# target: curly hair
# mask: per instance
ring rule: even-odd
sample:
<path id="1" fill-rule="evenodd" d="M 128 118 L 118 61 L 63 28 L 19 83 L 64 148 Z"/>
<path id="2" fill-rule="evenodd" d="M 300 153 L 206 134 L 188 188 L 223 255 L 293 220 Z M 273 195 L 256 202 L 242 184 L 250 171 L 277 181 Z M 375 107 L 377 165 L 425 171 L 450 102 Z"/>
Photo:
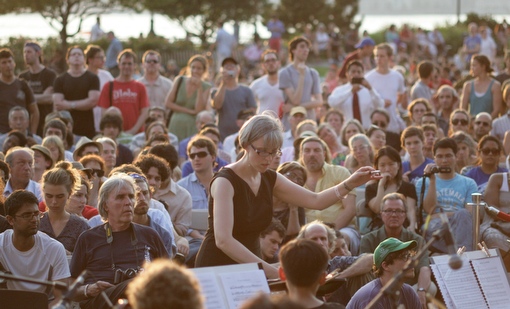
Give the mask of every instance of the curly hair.
<path id="1" fill-rule="evenodd" d="M 170 176 L 169 165 L 161 158 L 155 155 L 151 154 L 144 154 L 146 155 L 139 156 L 134 163 L 134 165 L 140 168 L 142 172 L 146 175 L 151 167 L 155 167 L 158 171 L 161 177 L 162 182 L 167 181 Z"/>

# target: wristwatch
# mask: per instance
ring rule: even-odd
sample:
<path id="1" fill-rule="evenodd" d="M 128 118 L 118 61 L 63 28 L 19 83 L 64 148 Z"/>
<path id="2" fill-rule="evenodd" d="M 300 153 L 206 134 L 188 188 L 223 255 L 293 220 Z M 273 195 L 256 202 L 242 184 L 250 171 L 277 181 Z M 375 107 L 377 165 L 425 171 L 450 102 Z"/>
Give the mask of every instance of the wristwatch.
<path id="1" fill-rule="evenodd" d="M 422 288 L 418 288 L 417 292 L 426 292 L 425 288 L 421 287 Z"/>
<path id="2" fill-rule="evenodd" d="M 73 102 L 71 104 L 71 108 L 73 111 L 76 107 L 76 104 L 77 103 Z"/>

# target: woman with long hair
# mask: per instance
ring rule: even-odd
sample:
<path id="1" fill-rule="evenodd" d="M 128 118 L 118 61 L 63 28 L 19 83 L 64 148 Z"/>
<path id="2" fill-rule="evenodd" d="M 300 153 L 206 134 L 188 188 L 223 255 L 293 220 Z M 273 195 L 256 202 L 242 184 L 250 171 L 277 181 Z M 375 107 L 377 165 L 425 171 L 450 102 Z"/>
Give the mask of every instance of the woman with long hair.
<path id="1" fill-rule="evenodd" d="M 68 203 L 66 205 L 66 209 L 69 213 L 74 214 L 85 219 L 90 219 L 96 215 L 98 215 L 98 209 L 88 205 L 87 206 L 89 194 L 91 187 L 90 183 L 87 178 L 84 172 L 80 172 L 80 185 L 79 189 L 74 192 L 71 196 Z"/>
<path id="2" fill-rule="evenodd" d="M 80 180 L 80 176 L 78 171 L 72 167 L 71 163 L 67 162 L 60 162 L 52 169 L 45 172 L 42 179 L 41 186 L 47 210 L 42 216 L 40 221 L 39 230 L 47 234 L 63 244 L 68 254 L 72 254 L 74 247 L 79 235 L 86 230 L 89 229 L 89 225 L 82 219 L 66 210 L 66 206 L 69 202 L 69 198 L 75 191 L 79 190 Z"/>
<path id="3" fill-rule="evenodd" d="M 195 266 L 199 267 L 223 265 L 242 263 L 261 263 L 267 278 L 278 278 L 278 269 L 261 259 L 259 238 L 260 232 L 266 228 L 272 220 L 273 209 L 272 196 L 297 207 L 303 207 L 320 210 L 325 209 L 346 195 L 355 188 L 365 183 L 371 179 L 381 178 L 372 172 L 374 168 L 367 166 L 361 168 L 338 185 L 318 193 L 306 189 L 294 183 L 282 175 L 268 168 L 273 157 L 279 152 L 283 142 L 283 131 L 279 120 L 264 112 L 249 119 L 242 127 L 239 133 L 240 146 L 245 150 L 244 155 L 240 160 L 225 167 L 216 174 L 211 183 L 209 205 L 209 227 L 197 256 Z"/>
<path id="4" fill-rule="evenodd" d="M 351 137 L 357 134 L 365 134 L 365 131 L 360 122 L 356 119 L 350 119 L 350 120 L 346 122 L 341 132 L 341 141 L 343 145 L 348 146 L 349 141 Z"/>
<path id="5" fill-rule="evenodd" d="M 479 112 L 486 112 L 490 114 L 493 120 L 499 117 L 499 113 L 502 109 L 502 103 L 501 84 L 496 80 L 492 78 L 491 74 L 493 70 L 491 67 L 491 63 L 487 56 L 478 54 L 471 57 L 470 72 L 474 79 L 465 83 L 462 90 L 461 101 L 461 109 L 468 111 L 472 117 L 476 116 Z"/>
<path id="6" fill-rule="evenodd" d="M 458 151 L 456 157 L 456 172 L 459 174 L 464 167 L 472 165 L 476 163 L 476 155 L 477 147 L 476 143 L 472 137 L 468 134 L 462 131 L 458 131 L 451 136 L 458 145 Z"/>
<path id="7" fill-rule="evenodd" d="M 329 123 L 324 123 L 318 126 L 317 132 L 318 136 L 326 143 L 329 149 L 331 156 L 331 164 L 338 165 L 344 165 L 345 160 L 347 155 L 349 151 L 347 147 L 343 146 L 339 141 L 338 137 L 335 132 L 333 127 Z"/>
<path id="8" fill-rule="evenodd" d="M 416 213 L 417 197 L 414 185 L 403 180 L 402 175 L 402 163 L 401 158 L 398 152 L 390 146 L 384 146 L 376 154 L 374 161 L 374 168 L 380 170 L 382 178 L 375 182 L 371 183 L 366 186 L 365 197 L 366 205 L 371 209 L 374 214 L 379 215 L 382 199 L 386 194 L 395 192 L 403 194 L 406 198 L 407 212 L 406 212 L 410 230 L 416 231 Z M 381 222 L 377 223 L 378 220 L 374 220 L 372 228 L 381 226 Z"/>
<path id="9" fill-rule="evenodd" d="M 210 90 L 212 85 L 205 81 L 207 74 L 207 62 L 206 58 L 200 55 L 195 55 L 189 59 L 186 70 L 186 75 L 182 75 L 175 78 L 173 86 L 166 100 L 166 107 L 171 110 L 171 118 L 168 130 L 173 133 L 181 140 L 193 135 L 197 133 L 195 122 L 195 116 L 207 107 L 207 103 L 210 97 Z"/>
<path id="10" fill-rule="evenodd" d="M 374 153 L 369 140 L 367 136 L 363 134 L 356 134 L 349 139 L 349 145 L 350 153 L 345 162 L 345 166 L 351 173 L 355 171 L 359 168 L 363 166 L 372 166 L 374 158 Z"/>
<path id="11" fill-rule="evenodd" d="M 369 139 L 374 152 L 376 152 L 383 147 L 386 146 L 386 133 L 384 130 L 377 126 L 373 125 L 372 124 L 368 130 L 367 130 L 366 134 Z"/>
<path id="12" fill-rule="evenodd" d="M 107 137 L 101 137 L 96 140 L 96 142 L 101 143 L 103 148 L 101 155 L 105 163 L 105 174 L 108 175 L 110 174 L 111 170 L 115 167 L 116 163 L 117 151 L 117 144 L 111 139 Z"/>
<path id="13" fill-rule="evenodd" d="M 46 147 L 49 150 L 54 163 L 57 163 L 61 161 L 65 160 L 65 150 L 63 142 L 58 136 L 54 135 L 50 135 L 50 136 L 45 137 L 42 142 L 42 146 Z"/>
<path id="14" fill-rule="evenodd" d="M 420 126 L 423 115 L 428 112 L 432 111 L 432 107 L 429 102 L 425 99 L 424 98 L 420 98 L 412 101 L 409 105 L 407 109 L 409 114 L 409 118 L 412 126 Z"/>

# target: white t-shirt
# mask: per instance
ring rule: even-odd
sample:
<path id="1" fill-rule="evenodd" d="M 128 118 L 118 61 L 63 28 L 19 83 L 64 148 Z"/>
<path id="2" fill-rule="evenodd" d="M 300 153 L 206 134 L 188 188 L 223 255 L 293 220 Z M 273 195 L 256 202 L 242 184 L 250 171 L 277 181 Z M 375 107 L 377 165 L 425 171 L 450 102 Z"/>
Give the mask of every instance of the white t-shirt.
<path id="1" fill-rule="evenodd" d="M 284 102 L 283 92 L 279 88 L 279 84 L 271 85 L 267 79 L 267 75 L 264 75 L 251 83 L 250 87 L 257 103 L 257 114 L 261 114 L 264 110 L 273 110 L 278 116 L 280 104 Z"/>
<path id="2" fill-rule="evenodd" d="M 105 84 L 109 82 L 114 80 L 114 78 L 111 73 L 105 70 L 101 69 L 99 69 L 97 75 L 99 79 L 100 83 L 100 89 L 101 91 Z M 101 109 L 101 107 L 95 106 L 93 110 L 94 118 L 94 125 L 96 132 L 100 132 Z"/>
<path id="3" fill-rule="evenodd" d="M 365 78 L 370 84 L 384 100 L 391 100 L 391 105 L 385 108 L 390 115 L 390 122 L 386 130 L 397 133 L 400 133 L 406 126 L 399 114 L 397 110 L 397 101 L 399 93 L 404 93 L 405 89 L 404 80 L 403 76 L 398 72 L 394 70 L 390 70 L 388 74 L 380 74 L 374 69 L 365 74 Z"/>
<path id="4" fill-rule="evenodd" d="M 34 235 L 35 239 L 35 244 L 30 250 L 23 252 L 16 249 L 12 243 L 13 230 L 8 230 L 0 234 L 0 262 L 6 270 L 14 275 L 23 276 L 38 280 L 53 281 L 69 278 L 71 276 L 65 250 L 63 245 L 42 232 L 38 232 Z M 7 285 L 8 289 L 17 290 L 25 290 L 46 293 L 46 287 L 38 284 L 27 283 L 19 281 L 8 280 Z"/>

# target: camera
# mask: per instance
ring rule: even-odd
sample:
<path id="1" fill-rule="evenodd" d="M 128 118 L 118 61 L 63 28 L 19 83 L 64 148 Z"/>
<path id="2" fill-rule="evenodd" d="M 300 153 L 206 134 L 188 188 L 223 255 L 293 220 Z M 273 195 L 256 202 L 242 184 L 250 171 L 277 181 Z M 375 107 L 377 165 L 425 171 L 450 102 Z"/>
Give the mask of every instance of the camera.
<path id="1" fill-rule="evenodd" d="M 179 265 L 184 265 L 185 263 L 185 256 L 181 253 L 176 253 L 174 259 L 173 257 L 173 261 Z"/>
<path id="2" fill-rule="evenodd" d="M 235 71 L 233 70 L 228 70 L 227 73 L 227 75 L 231 77 L 235 77 Z"/>
<path id="3" fill-rule="evenodd" d="M 373 170 L 375 171 L 371 171 L 370 174 L 374 176 L 380 176 L 381 175 L 380 170 Z"/>
<path id="4" fill-rule="evenodd" d="M 429 173 L 424 174 L 425 177 L 428 177 L 433 174 L 442 173 L 449 173 L 451 172 L 451 168 L 449 167 L 440 167 L 434 166 Z"/>
<path id="5" fill-rule="evenodd" d="M 134 278 L 138 273 L 138 269 L 131 268 L 125 269 L 127 270 L 117 269 L 115 270 L 114 283 L 116 285 L 126 280 Z"/>
<path id="6" fill-rule="evenodd" d="M 364 78 L 362 77 L 353 77 L 351 81 L 351 84 L 361 84 L 363 82 Z"/>

